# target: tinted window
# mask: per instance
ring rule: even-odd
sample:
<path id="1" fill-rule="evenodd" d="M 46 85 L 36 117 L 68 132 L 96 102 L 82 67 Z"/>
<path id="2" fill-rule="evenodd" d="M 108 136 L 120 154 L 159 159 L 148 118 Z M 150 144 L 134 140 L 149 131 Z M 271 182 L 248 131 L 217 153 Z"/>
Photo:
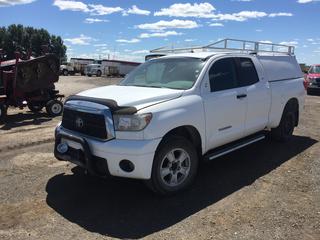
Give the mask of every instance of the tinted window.
<path id="1" fill-rule="evenodd" d="M 227 58 L 219 60 L 218 61 L 214 63 L 209 72 L 209 78 L 210 82 L 211 92 L 224 90 L 234 88 L 236 87 L 236 76 L 235 63 L 233 58 Z"/>
<path id="2" fill-rule="evenodd" d="M 248 86 L 257 83 L 259 80 L 255 67 L 251 59 L 247 58 L 238 58 L 238 63 L 239 81 L 239 86 Z"/>

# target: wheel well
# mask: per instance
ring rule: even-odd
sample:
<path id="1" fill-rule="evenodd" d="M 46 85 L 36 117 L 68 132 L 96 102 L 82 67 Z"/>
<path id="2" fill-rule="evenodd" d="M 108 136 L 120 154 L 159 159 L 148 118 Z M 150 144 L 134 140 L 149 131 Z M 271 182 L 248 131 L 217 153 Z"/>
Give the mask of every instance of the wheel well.
<path id="1" fill-rule="evenodd" d="M 286 104 L 284 109 L 288 109 L 287 108 L 294 110 L 295 114 L 296 120 L 295 126 L 298 126 L 299 120 L 299 103 L 297 98 L 291 98 Z"/>
<path id="2" fill-rule="evenodd" d="M 202 155 L 202 144 L 201 137 L 198 131 L 195 127 L 191 126 L 181 126 L 171 130 L 166 134 L 164 136 L 161 142 L 165 139 L 171 136 L 180 136 L 185 138 L 191 142 L 195 147 L 199 157 L 203 156 Z"/>

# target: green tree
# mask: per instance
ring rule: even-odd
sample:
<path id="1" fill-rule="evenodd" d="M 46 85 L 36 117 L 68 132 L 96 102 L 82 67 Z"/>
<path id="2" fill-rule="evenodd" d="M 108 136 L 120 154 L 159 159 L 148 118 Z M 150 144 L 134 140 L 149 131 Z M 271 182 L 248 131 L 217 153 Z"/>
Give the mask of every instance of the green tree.
<path id="1" fill-rule="evenodd" d="M 66 60 L 66 48 L 61 37 L 49 34 L 48 30 L 42 29 L 36 29 L 32 27 L 25 27 L 22 25 L 16 25 L 14 24 L 7 27 L 0 27 L 0 48 L 2 48 L 6 54 L 8 59 L 13 59 L 15 56 L 15 51 L 25 52 L 32 51 L 32 56 L 37 57 L 43 54 L 42 50 L 42 46 L 45 45 L 49 46 L 49 52 L 57 55 L 62 61 Z"/>

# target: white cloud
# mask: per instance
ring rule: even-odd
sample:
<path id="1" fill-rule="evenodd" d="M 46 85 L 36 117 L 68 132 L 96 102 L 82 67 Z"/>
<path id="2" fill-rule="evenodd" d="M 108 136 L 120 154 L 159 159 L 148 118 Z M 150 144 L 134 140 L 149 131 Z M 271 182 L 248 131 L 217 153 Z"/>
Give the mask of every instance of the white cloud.
<path id="1" fill-rule="evenodd" d="M 97 5 L 93 4 L 89 4 L 91 15 L 100 15 L 98 16 L 104 15 L 108 15 L 114 13 L 123 11 L 124 10 L 120 7 L 107 7 L 100 4 Z"/>
<path id="2" fill-rule="evenodd" d="M 134 5 L 126 11 L 123 12 L 124 17 L 125 16 L 129 14 L 144 15 L 148 16 L 151 12 L 147 10 L 144 10 L 140 9 L 135 5 Z"/>
<path id="3" fill-rule="evenodd" d="M 182 35 L 182 33 L 179 33 L 175 31 L 169 31 L 165 32 L 161 32 L 149 33 L 144 33 L 140 34 L 139 38 L 145 38 L 158 37 L 162 37 L 175 36 Z"/>
<path id="4" fill-rule="evenodd" d="M 123 43 L 136 43 L 140 42 L 140 40 L 136 38 L 134 38 L 130 40 L 124 39 L 117 39 L 116 42 Z"/>
<path id="5" fill-rule="evenodd" d="M 312 42 L 316 41 L 315 40 L 311 38 L 310 38 L 308 39 L 307 40 L 307 41 Z"/>
<path id="6" fill-rule="evenodd" d="M 108 46 L 108 45 L 104 43 L 102 44 L 94 44 L 95 47 L 104 47 Z"/>
<path id="7" fill-rule="evenodd" d="M 148 54 L 149 52 L 149 50 L 139 50 L 131 52 L 131 54 Z"/>
<path id="8" fill-rule="evenodd" d="M 188 42 L 193 42 L 197 40 L 198 39 L 186 39 L 183 41 Z"/>
<path id="9" fill-rule="evenodd" d="M 28 4 L 33 2 L 37 0 L 0 0 L 0 7 L 13 6 L 15 5 Z"/>
<path id="10" fill-rule="evenodd" d="M 157 22 L 153 23 L 149 23 L 141 24 L 134 27 L 145 30 L 161 30 L 177 28 L 182 29 L 191 29 L 199 27 L 199 26 L 195 21 L 187 20 L 179 20 L 175 19 L 171 21 L 167 21 L 161 20 Z"/>
<path id="11" fill-rule="evenodd" d="M 254 31 L 258 32 L 262 32 L 263 30 L 261 29 L 257 29 Z"/>
<path id="12" fill-rule="evenodd" d="M 102 19 L 92 18 L 86 18 L 84 22 L 90 24 L 104 22 L 109 22 L 109 20 Z"/>
<path id="13" fill-rule="evenodd" d="M 237 21 L 241 22 L 245 21 L 249 19 L 255 19 L 264 17 L 268 16 L 268 14 L 264 12 L 256 11 L 241 11 L 241 12 L 229 14 L 215 14 L 213 18 L 214 20 L 227 21 Z"/>
<path id="14" fill-rule="evenodd" d="M 209 26 L 216 27 L 222 27 L 225 25 L 221 23 L 210 23 Z"/>
<path id="15" fill-rule="evenodd" d="M 298 0 L 297 2 L 301 4 L 310 3 L 310 2 L 314 2 L 314 0 Z"/>
<path id="16" fill-rule="evenodd" d="M 67 38 L 63 40 L 67 42 L 68 42 L 73 45 L 88 45 L 93 41 L 95 41 L 95 39 L 91 37 L 87 36 L 83 34 L 82 33 L 79 37 L 71 38 Z"/>
<path id="17" fill-rule="evenodd" d="M 284 17 L 282 16 L 290 17 L 294 15 L 292 13 L 280 12 L 278 13 L 273 13 L 269 14 L 269 17 Z"/>
<path id="18" fill-rule="evenodd" d="M 53 5 L 58 7 L 61 10 L 79 11 L 83 12 L 90 13 L 90 15 L 97 15 L 101 16 L 102 15 L 106 15 L 114 13 L 123 11 L 124 10 L 120 7 L 109 7 L 99 4 L 98 5 L 92 4 L 86 4 L 80 1 L 68 0 L 54 0 L 54 1 Z"/>
<path id="19" fill-rule="evenodd" d="M 212 13 L 215 9 L 215 7 L 206 1 L 205 3 L 196 3 L 192 4 L 188 3 L 182 4 L 184 3 L 177 3 L 172 5 L 168 8 L 162 8 L 161 10 L 154 13 L 155 16 L 160 16 L 181 17 L 191 17 L 208 18 L 212 17 Z"/>
<path id="20" fill-rule="evenodd" d="M 284 45 L 291 45 L 295 46 L 299 44 L 298 43 L 297 41 L 282 41 L 284 42 L 280 42 L 279 44 Z"/>
<path id="21" fill-rule="evenodd" d="M 272 44 L 272 41 L 268 40 L 262 40 L 258 42 L 261 42 L 259 43 Z"/>
<path id="22" fill-rule="evenodd" d="M 53 4 L 53 5 L 58 7 L 59 9 L 63 11 L 64 10 L 76 11 L 89 12 L 89 10 L 88 6 L 84 3 L 79 1 L 65 0 L 55 0 Z"/>
<path id="23" fill-rule="evenodd" d="M 245 21 L 249 19 L 256 19 L 260 18 L 267 17 L 293 16 L 293 14 L 284 12 L 275 13 L 267 14 L 266 12 L 256 11 L 243 11 L 236 13 L 215 13 L 214 11 L 216 10 L 214 6 L 207 2 L 202 3 L 193 3 L 195 4 L 187 3 L 178 3 L 174 4 L 167 8 L 162 8 L 161 10 L 154 13 L 155 16 L 183 17 L 209 18 L 218 21 L 237 21 L 241 22 Z M 239 0 L 248 2 L 249 0 Z"/>

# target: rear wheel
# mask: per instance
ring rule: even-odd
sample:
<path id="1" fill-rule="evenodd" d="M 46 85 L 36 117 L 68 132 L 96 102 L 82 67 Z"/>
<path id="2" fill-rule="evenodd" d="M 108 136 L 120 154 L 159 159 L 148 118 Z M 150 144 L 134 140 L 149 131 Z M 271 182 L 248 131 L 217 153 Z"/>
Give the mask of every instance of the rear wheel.
<path id="1" fill-rule="evenodd" d="M 0 123 L 3 123 L 4 122 L 7 115 L 7 107 L 2 103 L 0 103 Z"/>
<path id="2" fill-rule="evenodd" d="M 166 195 L 173 194 L 180 191 L 187 189 L 193 182 L 197 172 L 198 164 L 198 156 L 196 151 L 193 145 L 186 139 L 182 137 L 178 137 L 172 136 L 163 142 L 159 147 L 154 158 L 154 163 L 153 163 L 151 179 L 147 181 L 147 185 L 155 192 L 162 195 Z"/>
<path id="3" fill-rule="evenodd" d="M 287 105 L 284 110 L 280 123 L 278 127 L 271 130 L 271 137 L 275 140 L 283 142 L 288 141 L 292 137 L 293 133 L 296 123 L 296 114 L 297 108 L 292 105 Z"/>
<path id="4" fill-rule="evenodd" d="M 102 73 L 99 69 L 96 74 L 97 77 L 101 77 Z"/>
<path id="5" fill-rule="evenodd" d="M 29 110 L 35 113 L 40 112 L 43 108 L 45 104 L 41 103 L 35 103 L 32 102 L 28 103 L 28 106 Z"/>
<path id="6" fill-rule="evenodd" d="M 46 105 L 46 110 L 49 115 L 53 117 L 60 116 L 62 114 L 63 110 L 63 105 L 61 101 L 57 100 L 50 100 Z"/>

